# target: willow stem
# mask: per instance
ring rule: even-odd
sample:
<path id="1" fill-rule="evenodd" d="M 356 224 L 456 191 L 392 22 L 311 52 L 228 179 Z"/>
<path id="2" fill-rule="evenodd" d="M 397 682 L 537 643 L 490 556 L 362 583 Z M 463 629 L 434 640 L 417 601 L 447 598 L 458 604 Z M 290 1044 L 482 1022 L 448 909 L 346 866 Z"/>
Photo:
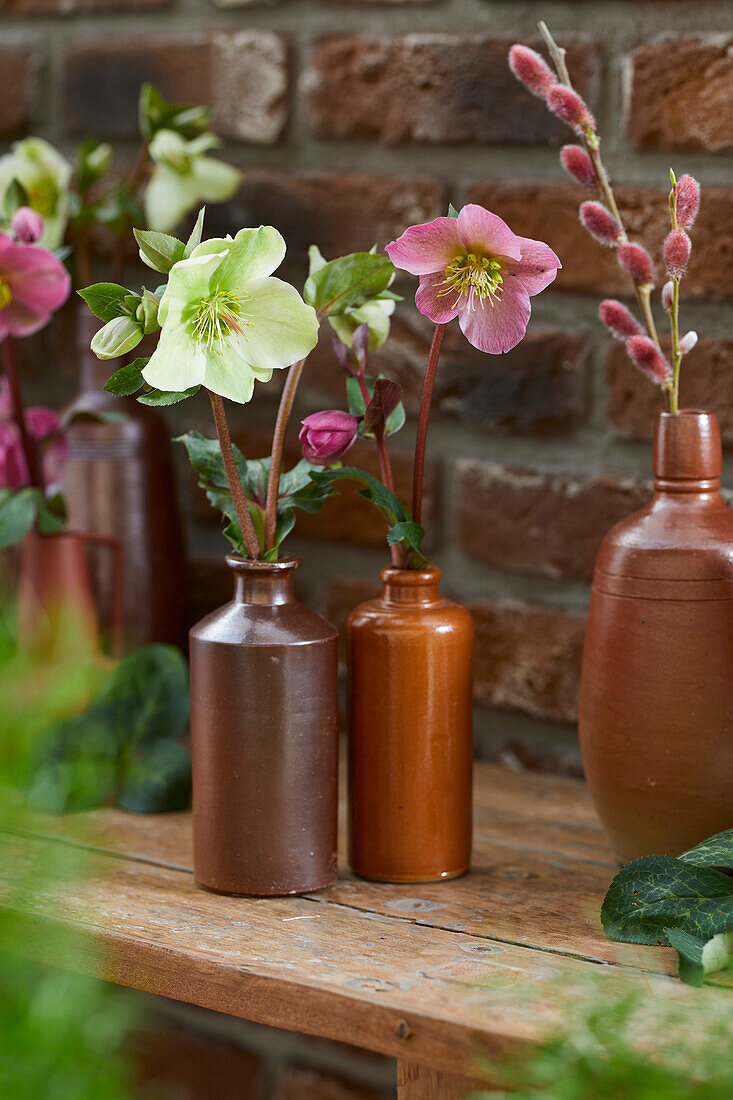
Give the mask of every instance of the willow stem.
<path id="1" fill-rule="evenodd" d="M 380 475 L 383 483 L 393 496 L 396 495 L 393 475 L 390 458 L 385 436 L 381 433 L 375 437 L 380 468 Z M 406 563 L 404 549 L 399 545 L 394 545 L 389 548 L 392 564 L 397 568 L 405 567 Z M 357 379 L 360 388 L 365 408 L 369 405 L 371 397 L 363 374 L 358 374 Z"/>
<path id="2" fill-rule="evenodd" d="M 259 560 L 260 554 L 259 544 L 250 513 L 246 497 L 241 484 L 232 447 L 231 438 L 222 397 L 208 390 L 227 480 L 245 546 L 251 560 Z"/>
<path id="3" fill-rule="evenodd" d="M 266 501 L 265 524 L 265 550 L 269 552 L 275 545 L 277 521 L 277 508 L 286 434 L 297 390 L 306 360 L 304 357 L 288 370 L 280 401 L 273 435 Z"/>
<path id="4" fill-rule="evenodd" d="M 673 283 L 673 293 L 672 306 L 670 314 L 670 323 L 672 350 L 673 380 L 669 393 L 670 413 L 677 414 L 679 406 L 679 385 L 682 356 L 679 345 L 679 279 L 674 278 Z"/>
<path id="5" fill-rule="evenodd" d="M 13 342 L 11 336 L 6 336 L 3 346 L 5 369 L 12 401 L 14 419 L 20 433 L 22 446 L 30 480 L 32 486 L 43 491 L 45 487 L 42 469 L 35 440 L 31 436 L 28 430 L 21 392 Z"/>
<path id="6" fill-rule="evenodd" d="M 437 368 L 446 324 L 436 324 L 428 356 L 422 392 L 414 459 L 412 516 L 416 524 L 421 524 L 426 444 L 430 411 Z"/>

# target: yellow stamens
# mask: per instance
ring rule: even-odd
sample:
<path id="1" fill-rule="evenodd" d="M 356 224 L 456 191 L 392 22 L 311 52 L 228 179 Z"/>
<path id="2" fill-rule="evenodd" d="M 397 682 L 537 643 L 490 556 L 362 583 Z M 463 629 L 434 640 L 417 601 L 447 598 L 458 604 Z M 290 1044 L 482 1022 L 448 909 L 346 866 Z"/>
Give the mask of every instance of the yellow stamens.
<path id="1" fill-rule="evenodd" d="M 485 299 L 492 307 L 500 301 L 503 279 L 501 273 L 501 264 L 497 259 L 490 257 L 480 257 L 473 253 L 457 255 L 446 269 L 440 295 L 452 293 L 456 295 L 452 308 L 456 307 L 462 297 L 466 298 L 470 309 L 475 309 L 474 300 L 478 297 L 480 309 L 484 307 Z"/>
<path id="2" fill-rule="evenodd" d="M 9 306 L 13 298 L 12 292 L 10 286 L 4 281 L 0 280 L 0 311 Z"/>
<path id="3" fill-rule="evenodd" d="M 201 301 L 195 313 L 193 328 L 193 334 L 195 339 L 210 349 L 216 341 L 219 345 L 233 332 L 241 334 L 245 327 L 251 327 L 251 322 L 246 319 L 247 315 L 244 311 L 244 304 L 249 300 L 247 296 L 220 289 Z"/>

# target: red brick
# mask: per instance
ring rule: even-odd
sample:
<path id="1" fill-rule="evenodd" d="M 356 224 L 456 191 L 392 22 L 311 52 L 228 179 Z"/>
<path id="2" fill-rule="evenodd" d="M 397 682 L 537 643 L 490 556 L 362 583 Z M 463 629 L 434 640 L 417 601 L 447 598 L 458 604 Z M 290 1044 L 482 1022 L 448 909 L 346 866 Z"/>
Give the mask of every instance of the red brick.
<path id="1" fill-rule="evenodd" d="M 288 260 L 302 267 L 307 263 L 307 248 L 316 242 L 328 260 L 350 251 L 367 250 L 376 243 L 382 246 L 396 237 L 411 223 L 429 220 L 446 210 L 447 198 L 443 185 L 433 179 L 407 176 L 377 176 L 347 173 L 320 173 L 293 176 L 280 172 L 260 169 L 244 172 L 242 187 L 237 197 L 225 207 L 212 207 L 207 214 L 209 232 L 228 230 L 242 225 L 273 224 L 280 230 L 288 243 Z"/>
<path id="2" fill-rule="evenodd" d="M 311 124 L 317 133 L 329 137 L 434 144 L 477 143 L 542 144 L 564 140 L 568 131 L 508 71 L 507 54 L 513 40 L 475 34 L 415 33 L 399 37 L 328 36 L 319 42 L 303 83 Z M 579 87 L 591 100 L 598 64 L 597 51 L 592 47 L 570 42 L 567 54 Z"/>
<path id="3" fill-rule="evenodd" d="M 28 131 L 31 115 L 31 101 L 33 66 L 31 55 L 27 51 L 3 46 L 0 50 L 0 138 L 15 138 Z"/>
<path id="4" fill-rule="evenodd" d="M 556 435 L 576 429 L 586 418 L 588 341 L 584 336 L 544 331 L 531 331 L 518 347 L 502 357 L 487 356 L 469 346 L 456 324 L 450 326 L 446 332 L 434 393 L 432 416 L 453 420 L 470 429 L 488 433 Z M 394 318 L 388 343 L 370 357 L 370 372 L 383 372 L 403 386 L 403 399 L 409 415 L 417 414 L 431 333 L 412 312 L 409 323 L 402 315 Z M 344 375 L 335 358 L 327 331 L 309 364 L 306 382 L 330 396 L 337 406 L 343 405 Z"/>
<path id="5" fill-rule="evenodd" d="M 391 1100 L 395 1096 L 394 1092 L 387 1092 L 354 1082 L 340 1076 L 309 1069 L 290 1068 L 281 1072 L 271 1100 Z"/>
<path id="6" fill-rule="evenodd" d="M 479 601 L 470 606 L 475 622 L 475 696 L 478 702 L 489 707 L 521 712 L 534 717 L 557 722 L 572 723 L 577 720 L 577 703 L 585 621 L 581 616 L 562 611 L 519 603 Z"/>
<path id="7" fill-rule="evenodd" d="M 259 1060 L 252 1054 L 211 1038 L 167 1028 L 150 1028 L 135 1035 L 130 1042 L 132 1057 L 141 1093 L 153 1095 L 174 1096 L 180 1100 L 210 1100 L 215 1097 L 219 1100 L 259 1100 L 262 1094 L 260 1082 L 261 1072 Z"/>
<path id="8" fill-rule="evenodd" d="M 506 220 L 517 233 L 546 241 L 555 249 L 564 265 L 554 285 L 561 289 L 597 294 L 629 294 L 629 279 L 619 266 L 614 252 L 596 243 L 578 222 L 578 206 L 587 195 L 583 189 L 572 184 L 561 185 L 486 183 L 469 188 L 469 200 L 485 205 Z M 703 191 L 700 212 L 692 232 L 693 250 L 682 293 L 690 296 L 723 299 L 733 297 L 733 190 L 710 188 Z M 631 239 L 641 241 L 651 250 L 661 272 L 662 245 L 669 228 L 667 191 L 619 185 L 615 192 Z"/>
<path id="9" fill-rule="evenodd" d="M 272 143 L 280 137 L 287 118 L 288 57 L 285 39 L 265 30 L 245 30 L 172 40 L 130 39 L 74 47 L 66 53 L 64 64 L 63 97 L 65 126 L 68 133 L 93 133 L 107 137 L 134 137 L 137 133 L 137 101 L 141 84 L 149 80 L 170 100 L 212 106 L 216 112 L 215 129 L 226 138 L 257 143 Z"/>
<path id="10" fill-rule="evenodd" d="M 497 569 L 557 577 L 590 578 L 600 541 L 611 526 L 647 502 L 651 493 L 650 485 L 637 480 L 604 475 L 588 478 L 504 466 L 476 459 L 463 459 L 457 465 L 457 520 L 459 545 L 468 555 Z"/>
<path id="11" fill-rule="evenodd" d="M 658 41 L 639 45 L 630 56 L 630 88 L 627 117 L 627 133 L 630 140 L 639 148 L 720 152 L 730 151 L 733 146 L 733 37 L 716 38 L 689 38 Z"/>

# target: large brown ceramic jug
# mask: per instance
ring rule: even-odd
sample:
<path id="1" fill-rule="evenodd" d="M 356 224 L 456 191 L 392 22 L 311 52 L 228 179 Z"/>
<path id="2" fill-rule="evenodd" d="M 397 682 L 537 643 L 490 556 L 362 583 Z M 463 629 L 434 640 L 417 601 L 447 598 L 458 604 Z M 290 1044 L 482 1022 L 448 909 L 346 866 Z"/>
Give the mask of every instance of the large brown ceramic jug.
<path id="1" fill-rule="evenodd" d="M 686 409 L 676 416 L 660 413 L 656 425 L 653 457 L 655 492 L 652 504 L 615 526 L 605 538 L 596 563 L 584 653 L 580 703 L 580 735 L 585 771 L 593 798 L 617 859 L 624 863 L 648 854 L 678 854 L 710 835 L 733 826 L 733 513 L 720 498 L 721 444 L 716 416 Z"/>
<path id="2" fill-rule="evenodd" d="M 473 622 L 468 610 L 439 596 L 440 570 L 433 567 L 423 570 L 382 569 L 383 596 L 358 606 L 352 613 L 348 623 L 350 707 L 349 776 L 349 844 L 351 868 L 360 876 L 381 881 L 410 882 L 450 879 L 466 872 L 470 863 L 472 828 L 472 676 Z"/>
<path id="3" fill-rule="evenodd" d="M 115 364 L 98 361 L 88 348 L 98 322 L 86 313 L 78 317 L 79 392 L 70 405 L 69 413 L 82 414 L 69 426 L 70 456 L 63 481 L 70 523 L 74 528 L 119 538 L 125 553 L 125 645 L 130 648 L 153 642 L 185 645 L 187 622 L 185 545 L 173 474 L 168 430 L 159 414 L 131 398 L 116 398 L 102 389 Z M 95 582 L 105 604 L 111 596 L 111 574 L 100 558 L 94 565 Z M 125 419 L 105 421 L 93 418 L 110 413 Z"/>
<path id="4" fill-rule="evenodd" d="M 226 558 L 235 575 L 234 600 L 198 623 L 190 632 L 194 856 L 194 875 L 199 885 L 222 893 L 258 896 L 274 896 L 315 891 L 333 882 L 337 872 L 338 730 L 337 667 L 337 631 L 327 622 L 295 600 L 292 577 L 300 562 L 292 559 L 271 563 L 251 562 L 232 554 Z"/>

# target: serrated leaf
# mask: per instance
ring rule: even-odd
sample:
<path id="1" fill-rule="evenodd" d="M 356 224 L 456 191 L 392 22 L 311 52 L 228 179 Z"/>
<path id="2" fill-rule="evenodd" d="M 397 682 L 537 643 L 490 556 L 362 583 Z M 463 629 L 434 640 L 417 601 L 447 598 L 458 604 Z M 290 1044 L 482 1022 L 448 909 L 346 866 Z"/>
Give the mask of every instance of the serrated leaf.
<path id="1" fill-rule="evenodd" d="M 369 253 L 355 253 L 331 261 L 309 275 L 304 288 L 304 300 L 324 316 L 337 314 L 351 308 L 357 308 L 386 290 L 394 276 L 395 270 L 389 258 Z"/>
<path id="2" fill-rule="evenodd" d="M 388 532 L 387 539 L 388 545 L 392 546 L 404 541 L 414 550 L 419 551 L 420 547 L 425 535 L 424 529 L 418 524 L 413 521 L 404 521 L 394 525 Z"/>
<path id="3" fill-rule="evenodd" d="M 165 274 L 169 273 L 175 263 L 184 258 L 185 244 L 173 236 L 157 231 L 133 229 L 133 233 L 138 244 L 141 259 L 152 269 Z"/>
<path id="4" fill-rule="evenodd" d="M 400 501 L 374 476 L 357 468 L 349 467 L 341 467 L 319 471 L 315 470 L 309 475 L 316 484 L 326 487 L 341 480 L 351 480 L 355 481 L 363 486 L 359 493 L 375 504 L 387 521 L 389 528 L 400 522 L 411 521 L 411 517 Z"/>
<path id="5" fill-rule="evenodd" d="M 137 398 L 139 403 L 150 406 L 157 407 L 169 406 L 180 402 L 197 394 L 201 387 L 197 385 L 186 391 L 179 392 L 173 391 L 162 391 L 153 389 Z"/>
<path id="6" fill-rule="evenodd" d="M 145 383 L 142 377 L 142 371 L 148 362 L 148 358 L 137 358 L 131 363 L 127 364 L 116 371 L 107 381 L 104 386 L 104 390 L 116 396 L 129 396 L 138 392 Z"/>
<path id="7" fill-rule="evenodd" d="M 186 243 L 184 250 L 184 258 L 188 258 L 197 246 L 201 243 L 203 230 L 206 207 L 205 206 L 200 209 L 193 229 Z"/>
<path id="8" fill-rule="evenodd" d="M 117 284 L 104 282 L 95 284 L 78 291 L 79 296 L 83 299 L 92 313 L 103 322 L 108 323 L 126 312 L 124 303 L 129 294 L 127 289 Z"/>
<path id="9" fill-rule="evenodd" d="M 23 540 L 33 527 L 37 515 L 39 490 L 28 488 L 17 491 L 7 491 L 0 499 L 0 549 L 16 545 Z"/>
<path id="10" fill-rule="evenodd" d="M 706 866 L 729 869 L 733 869 L 733 828 L 716 834 L 710 837 L 678 857 L 682 861 L 702 867 Z"/>

